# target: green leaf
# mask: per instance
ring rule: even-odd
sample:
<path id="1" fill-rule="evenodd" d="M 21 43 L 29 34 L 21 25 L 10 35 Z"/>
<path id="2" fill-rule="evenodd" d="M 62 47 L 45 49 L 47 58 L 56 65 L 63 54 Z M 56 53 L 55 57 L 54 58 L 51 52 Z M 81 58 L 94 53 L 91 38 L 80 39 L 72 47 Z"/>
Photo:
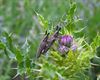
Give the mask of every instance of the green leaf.
<path id="1" fill-rule="evenodd" d="M 23 61 L 23 56 L 21 51 L 19 50 L 21 49 L 16 48 L 15 51 L 16 58 L 19 64 L 20 63 Z"/>
<path id="2" fill-rule="evenodd" d="M 25 61 L 27 69 L 28 68 L 32 67 L 31 66 L 31 60 L 27 57 Z"/>
<path id="3" fill-rule="evenodd" d="M 5 49 L 5 45 L 1 42 L 0 43 L 0 49 L 4 49 L 3 50 Z"/>
<path id="4" fill-rule="evenodd" d="M 96 54 L 99 58 L 100 56 L 100 44 L 99 47 L 96 48 Z"/>
<path id="5" fill-rule="evenodd" d="M 26 40 L 22 47 L 23 52 L 25 55 L 29 52 L 30 46 L 27 39 Z"/>
<path id="6" fill-rule="evenodd" d="M 51 50 L 51 54 L 55 59 L 59 60 L 63 60 L 62 59 L 61 55 L 56 52 L 52 51 Z"/>
<path id="7" fill-rule="evenodd" d="M 26 71 L 25 64 L 25 62 L 21 62 L 18 66 L 17 74 L 23 75 Z"/>
<path id="8" fill-rule="evenodd" d="M 12 33 L 8 34 L 7 32 L 4 32 L 2 33 L 3 37 L 1 39 L 2 43 L 4 43 L 7 48 L 11 51 L 13 52 L 14 45 L 13 44 L 12 37 Z"/>
<path id="9" fill-rule="evenodd" d="M 15 59 L 15 55 L 10 49 L 6 47 L 6 49 L 4 50 L 7 57 L 11 59 Z"/>
<path id="10" fill-rule="evenodd" d="M 39 19 L 41 25 L 43 26 L 44 30 L 47 30 L 48 26 L 48 21 L 44 19 L 45 18 L 41 15 L 37 13 L 37 15 Z"/>
<path id="11" fill-rule="evenodd" d="M 76 3 L 74 1 L 71 5 L 71 7 L 68 13 L 68 15 L 69 19 L 73 18 L 73 16 L 76 10 Z"/>
<path id="12" fill-rule="evenodd" d="M 86 26 L 76 31 L 73 32 L 75 33 L 81 33 L 85 28 L 86 30 Z"/>

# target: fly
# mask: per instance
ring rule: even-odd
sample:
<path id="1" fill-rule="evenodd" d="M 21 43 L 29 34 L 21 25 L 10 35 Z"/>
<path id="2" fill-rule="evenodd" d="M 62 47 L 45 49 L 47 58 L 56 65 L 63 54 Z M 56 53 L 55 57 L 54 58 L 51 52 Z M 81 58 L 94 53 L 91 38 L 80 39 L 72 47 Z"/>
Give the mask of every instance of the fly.
<path id="1" fill-rule="evenodd" d="M 53 44 L 57 39 L 59 35 L 59 30 L 60 32 L 61 28 L 62 27 L 56 26 L 56 29 L 53 35 L 49 38 L 49 34 L 51 33 L 47 33 L 47 32 L 46 30 L 46 35 L 45 36 L 41 42 L 37 53 L 37 58 L 38 58 L 42 55 L 40 54 L 45 54 L 51 47 Z"/>

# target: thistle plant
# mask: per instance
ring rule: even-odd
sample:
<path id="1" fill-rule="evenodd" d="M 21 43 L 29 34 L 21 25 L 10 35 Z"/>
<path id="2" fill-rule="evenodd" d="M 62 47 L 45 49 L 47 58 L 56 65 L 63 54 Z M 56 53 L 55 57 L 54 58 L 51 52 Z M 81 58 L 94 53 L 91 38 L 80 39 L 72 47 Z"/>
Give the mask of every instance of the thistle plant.
<path id="1" fill-rule="evenodd" d="M 13 34 L 10 34 L 5 32 L 1 35 L 0 40 L 0 51 L 7 56 L 7 60 L 11 60 L 11 64 L 15 63 L 17 65 L 13 67 L 10 68 L 15 71 L 16 71 L 16 75 L 12 78 L 15 79 L 21 77 L 20 80 L 26 79 L 29 80 L 86 80 L 99 79 L 98 75 L 100 74 L 99 70 L 100 66 L 100 50 L 99 52 L 100 46 L 100 35 L 97 35 L 94 39 L 90 44 L 86 41 L 86 37 L 85 36 L 81 37 L 77 37 L 77 36 L 75 33 L 75 26 L 79 20 L 78 18 L 77 20 L 75 19 L 76 3 L 71 1 L 70 8 L 64 17 L 60 19 L 59 23 L 64 25 L 55 24 L 58 25 L 54 31 L 54 25 L 53 28 L 49 29 L 49 21 L 45 19 L 42 15 L 38 14 L 37 15 L 39 23 L 41 23 L 43 27 L 42 32 L 45 33 L 44 38 L 43 36 L 41 42 L 38 43 L 39 39 L 38 41 L 34 39 L 31 41 L 28 39 L 30 35 L 27 36 L 25 42 L 26 43 L 20 44 L 16 41 L 15 43 L 14 40 Z M 80 30 L 79 29 L 79 34 L 81 34 Z M 95 70 L 97 70 L 97 73 L 95 73 Z M 27 1 L 28 0 L 24 1 L 27 2 Z M 35 35 L 36 37 L 38 36 L 36 35 Z M 99 68 L 98 66 L 99 64 Z M 91 74 L 92 72 L 92 76 Z"/>

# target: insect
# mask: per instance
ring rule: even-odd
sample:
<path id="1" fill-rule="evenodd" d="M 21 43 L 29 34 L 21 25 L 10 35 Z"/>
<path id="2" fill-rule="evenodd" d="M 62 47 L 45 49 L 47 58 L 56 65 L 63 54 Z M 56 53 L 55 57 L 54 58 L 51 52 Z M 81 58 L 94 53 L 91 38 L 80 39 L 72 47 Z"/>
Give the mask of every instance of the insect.
<path id="1" fill-rule="evenodd" d="M 57 26 L 56 25 L 56 29 L 53 35 L 52 34 L 50 38 L 49 39 L 49 34 L 51 34 L 46 32 L 46 34 L 42 41 L 41 41 L 37 54 L 37 58 L 39 58 L 41 54 L 45 54 L 51 47 L 58 37 L 59 36 L 59 32 L 61 29 L 61 27 Z"/>
<path id="2" fill-rule="evenodd" d="M 37 58 L 41 56 L 40 55 L 44 53 L 48 43 L 48 38 L 50 33 L 47 33 L 47 30 L 43 39 L 40 44 L 37 54 Z"/>

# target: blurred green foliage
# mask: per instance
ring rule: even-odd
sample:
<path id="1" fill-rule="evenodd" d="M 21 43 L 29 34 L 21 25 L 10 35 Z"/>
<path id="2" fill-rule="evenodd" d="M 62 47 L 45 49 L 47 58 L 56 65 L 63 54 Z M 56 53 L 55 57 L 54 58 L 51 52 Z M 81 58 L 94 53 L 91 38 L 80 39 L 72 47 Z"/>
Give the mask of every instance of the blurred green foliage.
<path id="1" fill-rule="evenodd" d="M 96 48 L 100 45 L 100 22 L 99 24 L 100 18 L 100 1 L 98 0 L 0 0 L 0 80 L 12 80 L 10 79 L 15 78 L 19 75 L 23 76 L 24 78 L 26 74 L 30 80 L 59 80 L 91 80 L 89 76 L 87 74 L 85 70 L 90 68 L 90 59 L 94 57 L 96 52 Z M 63 27 L 64 27 L 61 31 L 62 34 L 71 34 L 74 36 L 80 50 L 74 53 L 71 50 L 68 54 L 68 58 L 64 58 L 59 55 L 57 51 L 52 51 L 52 48 L 49 52 L 49 57 L 44 56 L 42 55 L 39 60 L 35 61 L 36 52 L 40 42 L 46 30 L 48 30 L 52 35 L 54 27 L 60 23 L 64 23 Z"/>

